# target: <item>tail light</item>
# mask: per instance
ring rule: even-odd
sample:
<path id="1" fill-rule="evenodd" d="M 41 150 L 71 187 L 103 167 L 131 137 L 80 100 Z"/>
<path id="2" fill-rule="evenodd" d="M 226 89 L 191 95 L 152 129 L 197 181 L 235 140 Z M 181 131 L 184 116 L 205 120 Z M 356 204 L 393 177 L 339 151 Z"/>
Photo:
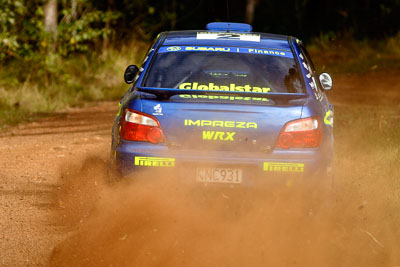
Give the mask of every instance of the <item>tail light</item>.
<path id="1" fill-rule="evenodd" d="M 319 146 L 321 142 L 322 138 L 322 134 L 320 122 L 317 117 L 311 117 L 309 118 L 301 119 L 289 122 L 284 126 L 279 136 L 277 146 L 285 149 L 292 148 L 315 148 Z"/>
<path id="2" fill-rule="evenodd" d="M 164 142 L 164 135 L 158 120 L 150 115 L 129 109 L 126 109 L 122 117 L 120 128 L 120 134 L 121 138 L 131 141 L 137 141 L 148 142 L 156 144 L 157 143 Z"/>

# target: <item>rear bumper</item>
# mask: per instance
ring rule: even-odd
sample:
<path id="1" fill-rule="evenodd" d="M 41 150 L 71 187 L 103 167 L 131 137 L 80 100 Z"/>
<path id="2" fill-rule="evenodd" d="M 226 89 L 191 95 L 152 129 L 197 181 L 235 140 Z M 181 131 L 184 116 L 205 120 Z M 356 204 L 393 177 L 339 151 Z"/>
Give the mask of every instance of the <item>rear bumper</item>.
<path id="1" fill-rule="evenodd" d="M 321 149 L 294 149 L 288 150 L 280 149 L 276 149 L 270 153 L 251 153 L 243 151 L 239 152 L 235 151 L 199 151 L 176 149 L 171 149 L 164 145 L 157 145 L 145 143 L 133 142 L 124 142 L 117 147 L 114 154 L 116 166 L 122 175 L 126 176 L 134 173 L 138 174 L 142 172 L 151 173 L 178 175 L 187 181 L 195 181 L 196 173 L 196 168 L 224 168 L 239 169 L 243 170 L 243 185 L 250 185 L 277 178 L 280 179 L 285 178 L 284 180 L 301 177 L 305 179 L 318 175 L 325 174 L 327 169 L 331 163 L 331 151 L 324 151 Z"/>

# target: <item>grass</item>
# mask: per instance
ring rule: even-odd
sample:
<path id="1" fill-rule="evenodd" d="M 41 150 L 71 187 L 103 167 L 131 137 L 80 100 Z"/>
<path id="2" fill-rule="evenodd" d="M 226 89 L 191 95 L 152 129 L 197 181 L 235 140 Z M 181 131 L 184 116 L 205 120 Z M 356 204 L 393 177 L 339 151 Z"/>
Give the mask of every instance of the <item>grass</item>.
<path id="1" fill-rule="evenodd" d="M 118 49 L 108 49 L 99 55 L 78 55 L 68 58 L 62 58 L 56 55 L 37 55 L 35 59 L 25 60 L 17 60 L 8 64 L 0 69 L 0 128 L 5 128 L 9 125 L 15 124 L 25 121 L 33 120 L 40 116 L 45 116 L 55 111 L 64 109 L 69 106 L 77 106 L 86 102 L 117 99 L 121 97 L 127 88 L 123 81 L 123 72 L 128 64 L 139 64 L 147 47 L 147 43 L 137 42 Z"/>
<path id="2" fill-rule="evenodd" d="M 336 123 L 335 128 L 336 152 L 336 161 L 340 164 L 347 164 L 344 162 L 352 162 L 356 159 L 357 165 L 352 166 L 353 169 L 359 169 L 357 173 L 361 173 L 366 177 L 371 178 L 378 174 L 389 177 L 400 177 L 400 116 L 397 106 L 373 106 L 367 105 L 363 106 L 355 104 L 353 105 L 336 107 L 335 112 L 335 117 Z"/>
<path id="3" fill-rule="evenodd" d="M 307 47 L 319 72 L 325 71 L 336 74 L 347 73 L 363 73 L 378 70 L 385 70 L 393 68 L 400 69 L 400 31 L 398 34 L 385 40 L 375 41 L 371 40 L 357 41 L 353 39 L 337 39 L 326 36 L 321 36 L 311 41 Z"/>

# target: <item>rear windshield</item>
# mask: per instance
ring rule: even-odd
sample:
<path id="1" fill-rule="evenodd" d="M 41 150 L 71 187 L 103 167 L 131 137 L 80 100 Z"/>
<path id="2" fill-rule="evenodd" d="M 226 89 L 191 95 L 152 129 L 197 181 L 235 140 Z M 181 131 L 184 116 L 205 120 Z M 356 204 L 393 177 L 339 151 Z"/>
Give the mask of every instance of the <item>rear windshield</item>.
<path id="1" fill-rule="evenodd" d="M 282 51 L 267 49 L 258 49 L 238 47 L 183 46 L 164 46 L 160 48 L 143 84 L 146 88 L 147 87 L 201 90 L 230 91 L 293 93 L 304 93 L 305 89 L 297 70 L 296 64 L 290 51 Z"/>

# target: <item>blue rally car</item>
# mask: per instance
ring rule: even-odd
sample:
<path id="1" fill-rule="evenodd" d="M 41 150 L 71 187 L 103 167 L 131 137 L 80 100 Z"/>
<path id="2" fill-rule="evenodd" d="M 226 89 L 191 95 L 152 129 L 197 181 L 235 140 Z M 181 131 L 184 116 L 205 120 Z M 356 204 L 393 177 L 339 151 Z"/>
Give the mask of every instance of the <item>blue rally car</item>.
<path id="1" fill-rule="evenodd" d="M 318 76 L 308 54 L 301 41 L 295 37 L 252 32 L 252 27 L 246 24 L 221 22 L 207 24 L 207 30 L 163 32 L 157 37 L 147 53 L 141 67 L 130 65 L 125 72 L 125 81 L 132 85 L 123 97 L 113 127 L 111 155 L 115 167 L 124 176 L 133 172 L 138 173 L 143 169 L 150 172 L 170 171 L 187 179 L 203 183 L 216 183 L 249 185 L 267 180 L 271 177 L 291 175 L 295 177 L 326 179 L 330 170 L 333 153 L 333 109 L 324 92 L 332 87 L 331 77 L 326 72 Z"/>

